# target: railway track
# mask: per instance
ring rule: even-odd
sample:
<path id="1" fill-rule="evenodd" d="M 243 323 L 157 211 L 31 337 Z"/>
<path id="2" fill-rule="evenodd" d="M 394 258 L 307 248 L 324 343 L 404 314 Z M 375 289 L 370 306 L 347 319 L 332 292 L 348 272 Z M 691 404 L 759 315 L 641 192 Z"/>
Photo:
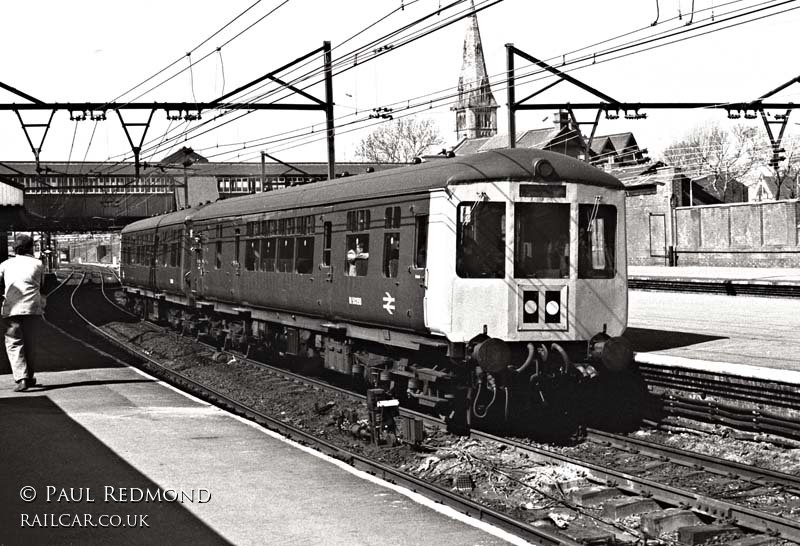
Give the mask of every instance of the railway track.
<path id="1" fill-rule="evenodd" d="M 473 431 L 471 439 L 496 445 L 499 451 L 512 449 L 540 464 L 570 465 L 581 468 L 588 478 L 580 483 L 561 483 L 551 491 L 537 491 L 591 524 L 582 526 L 575 521 L 565 531 L 529 524 L 530 516 L 511 509 L 511 514 L 487 507 L 462 488 L 437 485 L 311 434 L 307 429 L 290 424 L 233 399 L 224 393 L 176 371 L 119 339 L 114 339 L 100 327 L 93 325 L 84 309 L 83 319 L 100 333 L 135 354 L 162 378 L 246 417 L 392 482 L 401 484 L 480 519 L 491 522 L 537 544 L 607 544 L 640 540 L 670 532 L 683 542 L 697 543 L 710 537 L 743 536 L 747 544 L 778 540 L 800 542 L 800 515 L 791 508 L 800 494 L 800 480 L 792 476 L 666 447 L 659 444 L 593 430 L 587 431 L 587 442 L 568 450 L 541 447 L 524 440 L 516 440 Z M 278 381 L 308 388 L 332 390 L 363 402 L 364 397 L 320 381 L 247 359 L 238 353 L 236 359 L 269 371 Z M 757 499 L 780 497 L 793 517 L 761 509 Z M 405 418 L 424 422 L 427 430 L 441 429 L 442 420 L 404 410 Z M 636 526 L 618 521 L 636 515 L 638 510 L 643 513 Z M 610 461 L 614 464 L 596 464 L 596 460 Z M 102 290 L 108 303 L 117 306 Z M 73 300 L 82 282 L 73 290 Z"/>
<path id="2" fill-rule="evenodd" d="M 769 380 L 728 376 L 697 370 L 683 370 L 639 362 L 639 369 L 652 396 L 647 416 L 656 422 L 666 416 L 682 417 L 691 420 L 730 427 L 737 430 L 788 438 L 796 441 L 800 439 L 800 393 L 796 385 Z"/>

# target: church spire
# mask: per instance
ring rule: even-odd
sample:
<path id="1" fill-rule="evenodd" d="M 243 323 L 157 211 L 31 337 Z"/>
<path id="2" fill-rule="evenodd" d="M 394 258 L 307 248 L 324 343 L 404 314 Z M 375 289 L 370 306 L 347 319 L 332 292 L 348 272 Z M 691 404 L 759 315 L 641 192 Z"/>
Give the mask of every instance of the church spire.
<path id="1" fill-rule="evenodd" d="M 497 112 L 498 105 L 492 94 L 487 73 L 478 23 L 473 0 L 471 0 L 473 14 L 468 20 L 468 26 L 464 42 L 462 66 L 458 84 L 458 101 L 452 109 L 456 111 L 456 130 L 458 138 L 476 138 L 492 136 L 497 133 Z"/>

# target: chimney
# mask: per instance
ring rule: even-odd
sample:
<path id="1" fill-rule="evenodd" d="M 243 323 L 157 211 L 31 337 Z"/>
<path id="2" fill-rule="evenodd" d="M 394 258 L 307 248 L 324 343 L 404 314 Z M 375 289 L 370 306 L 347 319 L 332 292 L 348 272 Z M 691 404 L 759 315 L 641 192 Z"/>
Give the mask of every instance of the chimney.
<path id="1" fill-rule="evenodd" d="M 570 117 L 568 112 L 563 110 L 559 110 L 558 114 L 555 118 L 554 124 L 559 127 L 560 130 L 565 128 L 569 129 L 571 126 L 571 122 Z"/>

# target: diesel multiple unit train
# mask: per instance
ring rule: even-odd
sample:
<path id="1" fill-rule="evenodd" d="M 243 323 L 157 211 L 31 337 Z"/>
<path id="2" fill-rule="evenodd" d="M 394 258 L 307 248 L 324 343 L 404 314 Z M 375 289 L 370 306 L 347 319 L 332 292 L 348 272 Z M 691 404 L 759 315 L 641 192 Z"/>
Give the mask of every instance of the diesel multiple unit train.
<path id="1" fill-rule="evenodd" d="M 361 379 L 371 388 L 384 388 L 405 404 L 436 409 L 456 423 L 472 425 L 530 420 L 570 401 L 584 402 L 599 392 L 595 385 L 610 386 L 632 368 L 632 351 L 621 335 L 627 322 L 625 195 L 623 185 L 615 178 L 568 156 L 529 149 L 507 149 L 436 161 L 223 200 L 132 223 L 122 231 L 122 278 L 130 307 L 143 315 L 254 355 L 324 368 Z"/>

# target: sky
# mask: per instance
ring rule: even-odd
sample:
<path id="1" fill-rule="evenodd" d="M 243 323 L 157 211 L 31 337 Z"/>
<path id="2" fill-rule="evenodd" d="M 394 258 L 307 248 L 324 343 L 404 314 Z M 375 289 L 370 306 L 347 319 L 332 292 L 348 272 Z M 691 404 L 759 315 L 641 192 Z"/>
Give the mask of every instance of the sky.
<path id="1" fill-rule="evenodd" d="M 337 161 L 354 161 L 356 145 L 375 127 L 374 108 L 394 108 L 393 114 L 434 119 L 447 146 L 455 143 L 455 114 L 447 97 L 457 87 L 467 20 L 462 20 L 405 44 L 398 43 L 410 30 L 387 42 L 378 42 L 354 58 L 348 53 L 433 13 L 413 30 L 444 23 L 469 8 L 469 1 L 425 0 L 183 0 L 126 2 L 109 0 L 5 0 L 3 7 L 4 28 L 0 36 L 0 81 L 45 102 L 102 102 L 209 101 L 331 42 L 334 62 L 341 61 L 333 81 Z M 563 0 L 559 2 L 502 0 L 477 14 L 488 72 L 492 75 L 500 132 L 507 132 L 506 94 L 504 81 L 507 42 L 537 58 L 547 60 L 602 92 L 624 102 L 685 101 L 733 102 L 751 100 L 800 75 L 797 59 L 800 0 Z M 142 160 L 157 161 L 185 144 L 214 161 L 258 161 L 262 150 L 284 161 L 326 161 L 323 112 L 267 111 L 228 113 L 209 124 L 215 113 L 204 112 L 202 120 L 189 123 L 168 120 L 164 110 L 158 110 L 146 136 Z M 41 150 L 41 161 L 114 161 L 131 159 L 130 148 L 118 118 L 110 111 L 105 121 L 71 121 L 68 111 L 57 111 Z M 716 122 L 726 128 L 733 123 L 722 110 L 650 110 L 644 120 L 600 120 L 598 135 L 632 131 L 641 146 L 653 156 L 695 126 Z M 33 160 L 33 155 L 15 113 L 0 110 L 0 161 Z M 564 81 L 528 102 L 597 102 L 585 92 Z M 631 41 L 683 30 L 683 41 L 666 46 L 664 40 L 624 52 L 637 53 L 614 59 L 602 51 Z M 517 130 L 551 126 L 554 112 L 519 112 Z M 518 99 L 554 81 L 540 73 L 517 82 Z M 774 101 L 800 103 L 800 82 L 772 97 Z M 316 58 L 301 70 L 279 74 L 286 81 L 323 65 Z M 49 113 L 22 112 L 27 124 L 45 122 Z M 123 111 L 127 123 L 146 121 L 146 112 Z M 787 132 L 796 134 L 800 128 L 800 112 L 793 113 Z M 26 101 L 0 89 L 0 104 Z M 525 60 L 516 58 L 518 76 L 534 72 Z M 725 17 L 755 9 L 761 11 L 724 24 Z M 262 89 L 268 103 L 278 98 L 274 85 Z M 373 49 L 388 42 L 395 46 L 376 58 Z M 307 91 L 323 99 L 322 84 L 316 83 Z M 229 99 L 242 103 L 253 98 L 252 91 Z M 139 87 L 134 87 L 170 65 L 170 69 Z M 764 18 L 728 29 L 724 26 L 760 17 Z M 33 143 L 38 145 L 42 130 L 32 130 Z M 295 95 L 281 102 L 309 102 Z M 589 111 L 578 115 L 580 122 L 594 117 Z M 495 0 L 474 0 L 479 9 Z M 139 129 L 131 127 L 133 139 L 139 141 Z M 596 61 L 579 63 L 581 56 Z"/>

